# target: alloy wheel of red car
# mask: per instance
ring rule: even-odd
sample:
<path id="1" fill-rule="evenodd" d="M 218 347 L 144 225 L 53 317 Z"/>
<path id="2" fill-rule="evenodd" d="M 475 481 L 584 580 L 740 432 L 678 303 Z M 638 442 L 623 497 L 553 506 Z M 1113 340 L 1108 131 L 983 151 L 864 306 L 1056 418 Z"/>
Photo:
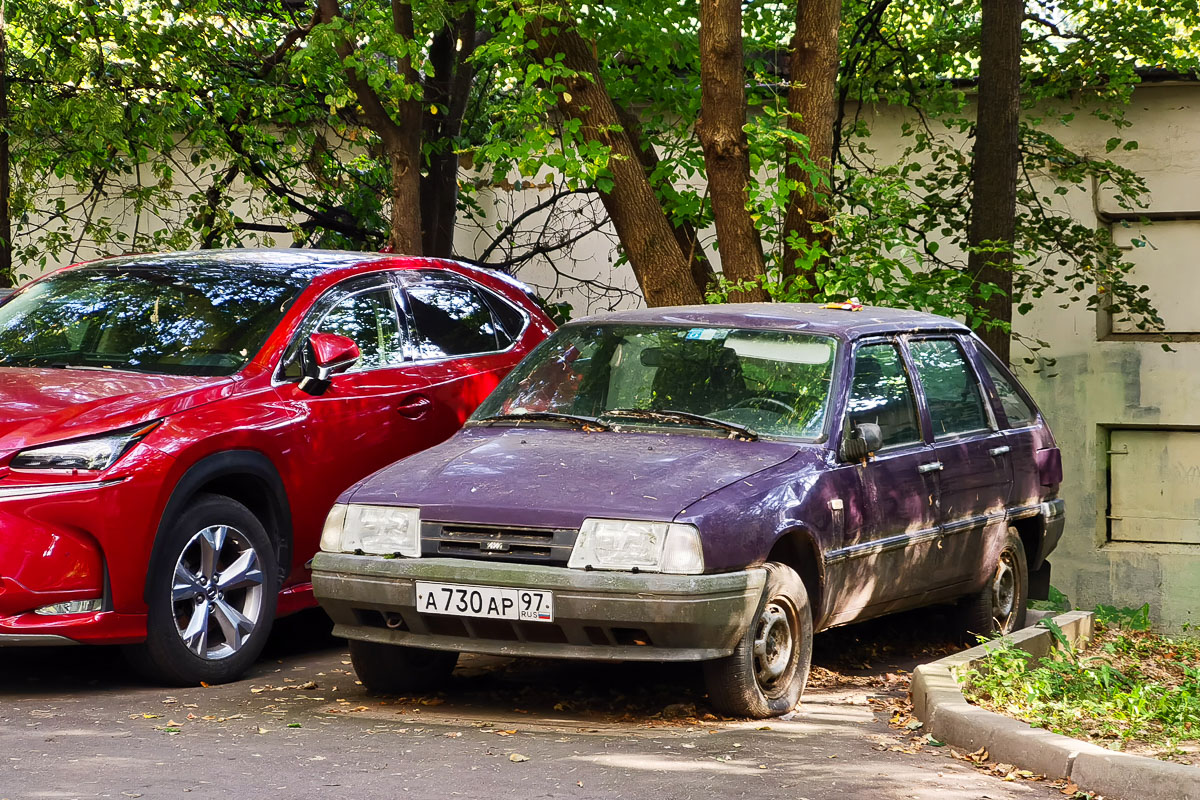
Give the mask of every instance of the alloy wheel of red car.
<path id="1" fill-rule="evenodd" d="M 172 598 L 178 632 L 186 647 L 199 657 L 215 659 L 231 655 L 240 649 L 260 622 L 263 607 L 262 589 L 264 578 L 256 550 L 244 533 L 230 526 L 217 525 L 207 527 L 195 534 L 180 554 L 175 564 Z"/>

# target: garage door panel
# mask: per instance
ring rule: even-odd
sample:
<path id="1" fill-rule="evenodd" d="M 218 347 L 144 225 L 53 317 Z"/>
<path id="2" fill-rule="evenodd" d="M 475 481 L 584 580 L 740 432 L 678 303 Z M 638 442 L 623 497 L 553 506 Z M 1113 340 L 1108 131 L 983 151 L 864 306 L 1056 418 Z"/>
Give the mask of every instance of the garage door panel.
<path id="1" fill-rule="evenodd" d="M 1200 544 L 1200 431 L 1151 430 L 1112 430 L 1110 437 L 1110 538 L 1115 541 L 1154 542 Z"/>

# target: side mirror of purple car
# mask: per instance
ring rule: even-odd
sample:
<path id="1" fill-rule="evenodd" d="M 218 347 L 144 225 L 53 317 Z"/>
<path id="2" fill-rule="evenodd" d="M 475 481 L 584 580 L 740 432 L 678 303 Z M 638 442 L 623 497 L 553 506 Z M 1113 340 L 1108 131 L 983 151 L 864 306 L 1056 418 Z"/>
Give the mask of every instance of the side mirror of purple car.
<path id="1" fill-rule="evenodd" d="M 855 426 L 843 440 L 839 449 L 839 458 L 845 462 L 851 462 L 862 461 L 882 446 L 883 441 L 881 428 L 875 423 L 862 422 Z"/>

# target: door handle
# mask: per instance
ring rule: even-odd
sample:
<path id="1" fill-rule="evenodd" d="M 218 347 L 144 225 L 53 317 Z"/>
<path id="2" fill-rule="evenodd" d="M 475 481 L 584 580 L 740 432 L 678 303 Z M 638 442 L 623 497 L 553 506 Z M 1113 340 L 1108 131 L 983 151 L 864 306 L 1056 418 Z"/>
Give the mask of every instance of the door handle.
<path id="1" fill-rule="evenodd" d="M 989 454 L 994 457 L 998 457 L 1002 455 L 1006 454 L 1010 452 L 1010 447 L 1006 445 L 993 448 L 989 449 Z"/>
<path id="2" fill-rule="evenodd" d="M 944 466 L 942 462 L 938 461 L 926 463 L 918 466 L 918 472 L 924 474 L 943 470 Z"/>
<path id="3" fill-rule="evenodd" d="M 412 419 L 417 419 L 423 416 L 429 411 L 433 404 L 429 398 L 420 394 L 416 394 L 405 397 L 396 408 L 397 412 L 403 416 Z"/>

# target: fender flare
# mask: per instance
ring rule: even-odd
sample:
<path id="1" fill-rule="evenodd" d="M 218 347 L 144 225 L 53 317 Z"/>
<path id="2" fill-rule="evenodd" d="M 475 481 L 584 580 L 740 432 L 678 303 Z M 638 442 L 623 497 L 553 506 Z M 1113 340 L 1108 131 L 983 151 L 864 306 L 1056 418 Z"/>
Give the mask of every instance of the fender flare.
<path id="1" fill-rule="evenodd" d="M 787 526 L 777 532 L 772 541 L 766 558 L 771 559 L 771 554 L 782 552 L 788 556 L 783 562 L 795 569 L 810 592 L 810 600 L 813 610 L 813 622 L 816 630 L 821 630 L 827 614 L 827 583 L 826 566 L 816 537 L 810 528 L 800 521 L 792 519 Z"/>
<path id="2" fill-rule="evenodd" d="M 290 505 L 282 479 L 273 462 L 264 454 L 255 450 L 230 450 L 209 455 L 199 460 L 189 468 L 175 485 L 161 515 L 148 565 L 146 582 L 142 597 L 148 601 L 149 577 L 163 557 L 162 549 L 166 531 L 190 501 L 206 486 L 215 480 L 229 477 L 248 476 L 261 482 L 266 490 L 263 494 L 264 509 L 270 518 L 261 520 L 275 544 L 281 583 L 290 570 L 293 531 Z"/>

